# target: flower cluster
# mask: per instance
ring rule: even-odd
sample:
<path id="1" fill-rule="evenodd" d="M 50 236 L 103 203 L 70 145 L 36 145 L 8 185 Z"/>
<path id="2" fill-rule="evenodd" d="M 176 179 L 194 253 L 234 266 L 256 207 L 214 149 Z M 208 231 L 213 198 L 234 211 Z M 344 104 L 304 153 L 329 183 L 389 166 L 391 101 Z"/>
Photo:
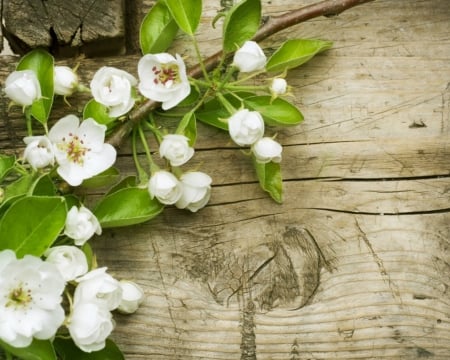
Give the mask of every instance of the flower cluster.
<path id="1" fill-rule="evenodd" d="M 201 15 L 200 0 L 184 0 L 181 8 L 173 1 L 158 0 L 145 18 L 140 29 L 141 57 L 135 67 L 135 73 L 110 66 L 101 66 L 85 86 L 74 67 L 56 65 L 52 55 L 41 49 L 33 50 L 20 59 L 15 70 L 5 80 L 4 93 L 24 114 L 27 132 L 22 156 L 0 154 L 0 345 L 9 358 L 40 352 L 43 358 L 71 358 L 74 345 L 85 352 L 96 352 L 95 358 L 110 357 L 112 340 L 106 341 L 114 327 L 113 312 L 134 313 L 143 300 L 144 291 L 132 281 L 119 281 L 98 265 L 89 240 L 109 228 L 131 226 L 151 220 L 169 206 L 196 212 L 206 207 L 211 198 L 212 178 L 197 168 L 184 168 L 196 156 L 198 122 L 224 131 L 238 147 L 245 148 L 241 155 L 251 158 L 259 186 L 277 202 L 282 203 L 282 180 L 281 173 L 282 145 L 275 140 L 277 127 L 298 125 L 303 119 L 301 112 L 286 99 L 290 89 L 285 79 L 289 70 L 302 64 L 332 45 L 328 41 L 296 39 L 288 40 L 275 50 L 264 50 L 252 39 L 261 23 L 261 7 L 247 1 L 238 1 L 223 13 L 222 51 L 204 61 L 195 34 Z M 188 72 L 183 57 L 166 52 L 179 29 L 185 32 L 192 43 L 199 65 Z M 55 95 L 63 97 L 64 103 L 70 106 L 68 99 L 80 92 L 92 95 L 80 112 L 74 111 L 58 119 L 52 116 Z M 118 156 L 115 147 L 128 136 L 136 172 L 124 175 L 114 165 Z"/>

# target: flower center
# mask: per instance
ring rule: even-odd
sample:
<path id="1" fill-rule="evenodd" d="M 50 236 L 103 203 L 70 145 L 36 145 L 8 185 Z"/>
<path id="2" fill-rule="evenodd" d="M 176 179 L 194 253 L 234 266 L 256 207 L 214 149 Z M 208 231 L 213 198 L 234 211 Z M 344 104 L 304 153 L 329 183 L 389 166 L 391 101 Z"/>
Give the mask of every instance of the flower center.
<path id="1" fill-rule="evenodd" d="M 14 307 L 16 308 L 21 307 L 25 307 L 32 301 L 31 290 L 29 289 L 23 288 L 25 287 L 21 284 L 17 287 L 12 289 L 8 295 L 7 298 L 6 307 Z"/>
<path id="2" fill-rule="evenodd" d="M 63 138 L 63 143 L 59 144 L 59 148 L 67 153 L 67 156 L 70 161 L 82 165 L 83 163 L 84 157 L 91 149 L 85 146 L 83 140 L 79 136 L 69 133 L 69 138 Z"/>
<path id="3" fill-rule="evenodd" d="M 167 87 L 171 86 L 174 82 L 179 82 L 178 79 L 178 66 L 175 64 L 170 64 L 168 65 L 164 64 L 160 64 L 162 65 L 158 68 L 157 66 L 153 66 L 152 70 L 155 76 L 154 80 L 153 80 L 156 85 L 161 84 Z"/>

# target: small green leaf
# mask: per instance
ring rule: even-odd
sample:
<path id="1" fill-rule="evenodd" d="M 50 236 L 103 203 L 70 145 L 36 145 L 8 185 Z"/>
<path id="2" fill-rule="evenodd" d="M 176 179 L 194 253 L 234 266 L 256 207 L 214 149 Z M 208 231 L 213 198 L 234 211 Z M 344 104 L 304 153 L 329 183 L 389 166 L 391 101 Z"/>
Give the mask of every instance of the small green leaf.
<path id="1" fill-rule="evenodd" d="M 107 193 L 107 195 L 113 194 L 114 193 L 124 188 L 127 188 L 136 187 L 138 183 L 137 182 L 137 177 L 132 175 L 124 178 L 111 188 Z"/>
<path id="2" fill-rule="evenodd" d="M 282 44 L 280 48 L 267 60 L 266 69 L 269 72 L 282 72 L 299 66 L 308 61 L 317 54 L 332 47 L 333 42 L 329 41 L 304 39 L 291 39 Z"/>
<path id="3" fill-rule="evenodd" d="M 125 226 L 137 224 L 145 222 L 155 217 L 163 210 L 164 206 L 155 199 L 151 199 L 147 189 L 126 187 L 105 196 L 97 205 L 93 211 L 103 228 Z"/>
<path id="4" fill-rule="evenodd" d="M 22 257 L 27 254 L 41 256 L 56 239 L 63 228 L 65 223 L 67 211 L 65 201 L 63 197 L 28 196 L 20 199 L 13 203 L 5 213 L 0 222 L 0 250 L 7 249 L 13 249 L 18 257 Z"/>
<path id="5" fill-rule="evenodd" d="M 143 54 L 156 53 L 164 52 L 172 43 L 178 31 L 178 26 L 166 5 L 162 1 L 158 1 L 150 10 L 148 14 L 145 17 L 140 28 L 140 46 Z"/>
<path id="6" fill-rule="evenodd" d="M 35 175 L 31 174 L 25 174 L 17 179 L 6 187 L 5 190 L 5 200 L 15 196 L 22 195 L 28 193 L 28 192 L 32 185 L 35 180 Z"/>
<path id="7" fill-rule="evenodd" d="M 83 119 L 93 118 L 97 123 L 107 125 L 111 123 L 116 119 L 109 116 L 109 111 L 107 107 L 97 102 L 92 98 L 85 106 L 83 112 Z"/>
<path id="8" fill-rule="evenodd" d="M 253 162 L 259 181 L 261 187 L 264 191 L 268 192 L 273 199 L 278 203 L 282 203 L 282 183 L 281 168 L 279 163 L 270 162 L 265 164 L 257 162 L 253 156 Z"/>
<path id="9" fill-rule="evenodd" d="M 181 30 L 183 30 L 186 34 L 190 35 L 194 34 L 199 24 L 202 12 L 202 0 L 165 0 L 165 4 L 166 4 L 173 18 L 176 22 Z"/>
<path id="10" fill-rule="evenodd" d="M 179 134 L 185 135 L 189 140 L 189 144 L 190 146 L 194 146 L 196 139 L 197 134 L 196 121 L 195 113 L 191 112 L 189 112 L 184 115 L 177 128 L 176 133 Z"/>
<path id="11" fill-rule="evenodd" d="M 223 27 L 223 49 L 225 53 L 232 52 L 243 45 L 245 41 L 249 40 L 254 36 L 260 25 L 261 19 L 261 4 L 260 0 L 243 0 L 234 5 L 226 14 Z"/>
<path id="12" fill-rule="evenodd" d="M 14 166 L 16 160 L 14 155 L 6 155 L 0 154 L 0 181 L 3 179 Z"/>
<path id="13" fill-rule="evenodd" d="M 84 188 L 88 188 L 90 189 L 103 187 L 112 185 L 118 181 L 120 177 L 120 173 L 118 169 L 114 167 L 111 167 L 99 174 L 91 178 L 84 180 L 81 185 Z"/>
<path id="14" fill-rule="evenodd" d="M 13 347 L 6 343 L 0 340 L 0 348 L 4 349 L 11 354 L 22 360 L 56 360 L 56 356 L 55 351 L 52 344 L 49 340 L 40 340 L 34 339 L 31 344 L 27 347 L 21 348 L 17 348 Z"/>
<path id="15" fill-rule="evenodd" d="M 125 360 L 124 356 L 120 350 L 115 343 L 111 340 L 107 338 L 105 347 L 101 350 L 88 353 L 84 352 L 77 347 L 74 343 L 72 339 L 68 338 L 68 339 L 57 337 L 54 341 L 54 345 L 57 352 L 61 360 Z"/>
<path id="16" fill-rule="evenodd" d="M 263 117 L 266 124 L 273 126 L 292 126 L 300 123 L 304 120 L 302 113 L 293 105 L 287 101 L 281 98 L 277 98 L 273 99 L 269 96 L 254 96 L 243 99 L 246 107 L 252 110 L 260 112 Z"/>
<path id="17" fill-rule="evenodd" d="M 56 187 L 51 178 L 48 174 L 43 174 L 38 180 L 34 182 L 32 190 L 32 194 L 38 196 L 36 195 L 43 196 L 52 196 L 56 195 L 57 191 Z"/>
<path id="18" fill-rule="evenodd" d="M 42 98 L 34 101 L 31 107 L 31 115 L 44 125 L 47 121 L 52 107 L 54 95 L 54 86 L 53 82 L 54 72 L 54 59 L 47 51 L 40 49 L 34 49 L 23 57 L 22 58 L 17 66 L 17 70 L 33 70 L 36 74 L 40 84 L 42 96 Z"/>

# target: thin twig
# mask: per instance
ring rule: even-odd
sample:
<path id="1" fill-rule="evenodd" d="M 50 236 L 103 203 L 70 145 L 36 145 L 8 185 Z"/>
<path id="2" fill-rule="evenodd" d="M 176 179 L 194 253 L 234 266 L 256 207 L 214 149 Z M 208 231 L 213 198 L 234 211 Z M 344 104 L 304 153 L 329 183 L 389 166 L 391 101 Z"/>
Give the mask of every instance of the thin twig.
<path id="1" fill-rule="evenodd" d="M 373 1 L 375 0 L 324 0 L 278 16 L 271 16 L 257 32 L 252 40 L 259 42 L 280 31 L 316 17 L 337 15 L 348 9 L 361 4 Z M 152 100 L 148 100 L 130 113 L 126 122 L 116 128 L 113 134 L 109 137 L 108 142 L 117 148 L 131 131 L 133 127 L 148 115 L 152 111 L 161 104 Z M 222 50 L 207 58 L 204 62 L 205 69 L 209 71 L 213 70 L 220 62 L 222 55 Z M 188 73 L 189 77 L 197 78 L 201 77 L 203 73 L 199 64 L 190 69 Z"/>

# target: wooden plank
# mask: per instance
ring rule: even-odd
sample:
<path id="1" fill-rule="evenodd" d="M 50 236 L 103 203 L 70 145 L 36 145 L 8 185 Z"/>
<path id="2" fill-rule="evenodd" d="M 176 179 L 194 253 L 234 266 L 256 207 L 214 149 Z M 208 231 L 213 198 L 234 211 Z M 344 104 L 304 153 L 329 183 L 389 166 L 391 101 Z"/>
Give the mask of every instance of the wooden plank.
<path id="1" fill-rule="evenodd" d="M 388 0 L 378 0 L 335 17 L 315 19 L 275 36 L 264 44 L 271 47 L 288 37 L 314 37 L 334 40 L 334 47 L 304 66 L 289 73 L 288 79 L 293 88 L 293 99 L 302 109 L 306 121 L 299 126 L 286 129 L 267 129 L 284 145 L 283 162 L 285 202 L 277 205 L 259 188 L 249 160 L 222 132 L 200 125 L 197 153 L 189 166 L 210 173 L 214 179 L 210 205 L 195 214 L 169 207 L 158 217 L 148 223 L 131 228 L 108 230 L 92 241 L 101 264 L 106 265 L 117 277 L 133 279 L 143 286 L 147 297 L 138 312 L 131 316 L 118 315 L 114 337 L 130 360 L 147 359 L 389 359 L 450 358 L 450 268 L 449 237 L 450 156 L 449 143 L 450 109 L 450 10 L 447 0 L 405 2 Z M 0 111 L 0 149 L 20 154 L 24 129 L 20 108 L 7 111 L 6 100 L 2 97 Z M 204 13 L 208 16 L 200 26 L 198 40 L 205 54 L 217 51 L 221 28 L 210 31 L 210 22 L 222 4 L 204 0 Z M 51 121 L 69 113 L 81 113 L 86 96 L 70 98 L 71 109 L 57 99 Z M 138 55 L 109 58 L 104 62 L 135 74 Z M 278 14 L 298 6 L 298 1 L 263 1 L 265 14 Z M 128 143 L 121 148 L 117 166 L 125 175 L 134 172 Z M 96 59 L 83 59 L 78 72 L 86 85 L 100 64 Z M 0 82 L 14 68 L 17 58 L 0 58 Z M 180 35 L 171 51 L 187 56 L 191 53 L 184 36 Z M 94 202 L 98 197 L 93 193 L 89 201 Z"/>

